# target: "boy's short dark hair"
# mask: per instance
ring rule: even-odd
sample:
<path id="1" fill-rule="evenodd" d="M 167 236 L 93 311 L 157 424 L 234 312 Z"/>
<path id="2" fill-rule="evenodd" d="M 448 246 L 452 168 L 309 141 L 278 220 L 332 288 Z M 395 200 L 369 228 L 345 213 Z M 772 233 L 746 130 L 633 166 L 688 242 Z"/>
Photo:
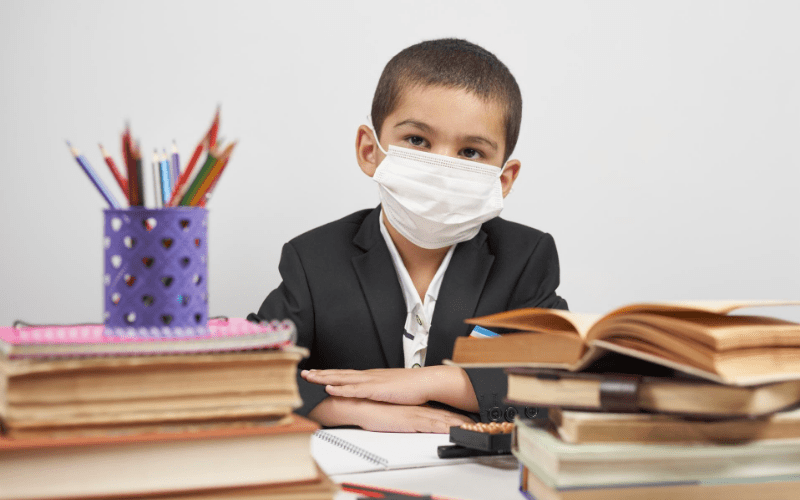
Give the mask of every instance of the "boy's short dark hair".
<path id="1" fill-rule="evenodd" d="M 383 121 L 397 106 L 402 90 L 413 85 L 436 85 L 467 90 L 485 99 L 498 101 L 504 109 L 505 127 L 505 141 L 504 162 L 511 155 L 519 135 L 522 111 L 522 100 L 520 90 L 511 72 L 493 53 L 465 40 L 449 38 L 421 42 L 402 50 L 387 63 L 379 80 L 372 103 L 371 116 L 376 133 L 380 134 Z"/>

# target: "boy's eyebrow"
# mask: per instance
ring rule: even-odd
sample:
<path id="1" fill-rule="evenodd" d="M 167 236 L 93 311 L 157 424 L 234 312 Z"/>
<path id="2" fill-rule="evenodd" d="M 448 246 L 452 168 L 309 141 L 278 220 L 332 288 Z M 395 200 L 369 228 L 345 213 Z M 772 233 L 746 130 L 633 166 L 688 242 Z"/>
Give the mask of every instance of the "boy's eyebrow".
<path id="1" fill-rule="evenodd" d="M 395 124 L 394 129 L 404 125 L 412 125 L 427 133 L 434 133 L 433 129 L 428 125 L 426 123 L 411 119 L 407 119 Z M 496 142 L 490 140 L 482 136 L 468 136 L 464 138 L 465 141 L 474 143 L 476 142 L 483 143 L 496 150 L 498 150 L 498 146 Z"/>
<path id="2" fill-rule="evenodd" d="M 469 136 L 465 138 L 465 141 L 470 142 L 476 142 L 483 143 L 487 145 L 495 150 L 498 150 L 498 147 L 496 143 L 484 137 L 480 136 Z"/>
<path id="3" fill-rule="evenodd" d="M 433 129 L 428 125 L 426 123 L 411 119 L 407 119 L 400 122 L 393 127 L 397 128 L 404 125 L 412 125 L 426 132 L 431 133 L 433 132 Z"/>

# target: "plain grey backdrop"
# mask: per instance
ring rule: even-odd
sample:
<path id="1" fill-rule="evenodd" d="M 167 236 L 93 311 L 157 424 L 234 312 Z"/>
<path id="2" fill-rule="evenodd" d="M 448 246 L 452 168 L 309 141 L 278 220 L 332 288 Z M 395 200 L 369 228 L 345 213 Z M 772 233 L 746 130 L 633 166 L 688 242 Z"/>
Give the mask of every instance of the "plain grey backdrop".
<path id="1" fill-rule="evenodd" d="M 256 310 L 267 293 L 279 284 L 278 263 L 282 243 L 307 230 L 378 202 L 377 187 L 355 164 L 355 133 L 369 112 L 373 91 L 385 63 L 402 48 L 429 38 L 462 37 L 493 51 L 515 74 L 524 98 L 523 124 L 515 158 L 522 160 L 522 171 L 502 216 L 551 233 L 557 242 L 562 268 L 560 292 L 576 312 L 599 312 L 640 300 L 800 298 L 800 3 L 789 1 L 445 1 L 253 2 L 231 1 L 0 1 L 0 325 L 19 319 L 40 322 L 102 322 L 102 211 L 104 203 L 69 154 L 63 140 L 73 141 L 121 198 L 96 146 L 101 141 L 121 164 L 119 136 L 128 120 L 145 153 L 177 142 L 185 161 L 221 104 L 221 135 L 240 142 L 209 206 L 209 271 L 210 313 L 241 316 Z M 800 310 L 783 314 L 800 321 Z"/>

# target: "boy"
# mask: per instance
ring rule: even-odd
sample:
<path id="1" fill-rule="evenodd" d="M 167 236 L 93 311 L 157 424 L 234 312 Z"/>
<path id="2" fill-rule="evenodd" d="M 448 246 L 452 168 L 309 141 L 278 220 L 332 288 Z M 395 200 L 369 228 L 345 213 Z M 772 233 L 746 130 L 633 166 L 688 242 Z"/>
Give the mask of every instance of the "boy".
<path id="1" fill-rule="evenodd" d="M 371 430 L 406 432 L 447 432 L 450 426 L 472 421 L 464 414 L 479 413 L 482 421 L 512 420 L 518 410 L 532 418 L 534 409 L 503 406 L 507 380 L 501 369 L 466 370 L 440 363 L 451 356 L 455 338 L 471 333 L 466 318 L 522 307 L 567 308 L 566 302 L 555 293 L 560 277 L 556 250 L 552 236 L 496 217 L 521 168 L 519 160 L 508 160 L 517 140 L 521 119 L 521 95 L 513 76 L 493 54 L 464 40 L 444 39 L 419 43 L 400 52 L 385 66 L 372 103 L 372 128 L 362 124 L 357 131 L 356 151 L 359 168 L 378 183 L 382 205 L 350 215 L 297 237 L 284 246 L 279 267 L 284 282 L 266 298 L 254 319 L 292 318 L 298 328 L 298 344 L 310 349 L 310 357 L 301 363 L 298 381 L 304 406 L 298 411 L 326 426 L 354 425 Z"/>

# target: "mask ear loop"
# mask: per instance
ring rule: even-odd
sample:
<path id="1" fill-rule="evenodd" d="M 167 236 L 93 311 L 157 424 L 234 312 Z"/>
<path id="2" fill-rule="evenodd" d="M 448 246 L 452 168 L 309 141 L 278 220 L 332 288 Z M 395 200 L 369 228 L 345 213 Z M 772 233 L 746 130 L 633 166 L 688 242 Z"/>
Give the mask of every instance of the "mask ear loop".
<path id="1" fill-rule="evenodd" d="M 378 135 L 373 125 L 372 118 L 371 120 L 371 115 L 367 115 L 368 126 L 369 128 L 372 132 L 376 143 L 381 152 L 388 156 L 389 153 L 385 150 L 382 147 L 379 141 Z"/>
<path id="2" fill-rule="evenodd" d="M 501 170 L 499 174 L 498 173 L 498 178 L 502 175 L 510 160 L 507 160 L 501 168 Z M 512 186 L 508 193 L 506 193 L 510 195 L 514 192 L 514 189 L 513 184 Z"/>

